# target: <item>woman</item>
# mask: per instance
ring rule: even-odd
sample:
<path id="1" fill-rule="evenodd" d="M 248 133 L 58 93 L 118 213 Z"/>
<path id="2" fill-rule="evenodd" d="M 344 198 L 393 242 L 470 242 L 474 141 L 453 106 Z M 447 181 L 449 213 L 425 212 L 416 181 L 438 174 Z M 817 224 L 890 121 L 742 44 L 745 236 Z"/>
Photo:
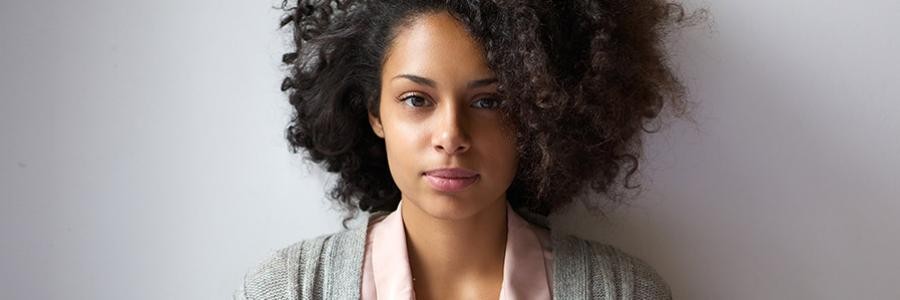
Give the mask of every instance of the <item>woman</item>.
<path id="1" fill-rule="evenodd" d="M 257 299 L 670 299 L 669 287 L 649 265 L 610 246 L 554 232 L 545 217 L 572 202 L 577 193 L 586 189 L 602 192 L 618 201 L 615 186 L 623 172 L 625 188 L 637 167 L 640 134 L 644 123 L 655 118 L 666 104 L 678 111 L 683 107 L 683 89 L 666 64 L 659 38 L 668 23 L 684 19 L 680 6 L 654 0 L 606 1 L 585 0 L 571 1 L 301 1 L 281 23 L 293 26 L 296 51 L 283 56 L 292 73 L 282 84 L 296 113 L 286 133 L 294 152 L 306 151 L 309 159 L 340 176 L 331 196 L 347 210 L 346 222 L 362 210 L 369 213 L 366 225 L 295 243 L 279 251 L 246 275 L 240 298 Z"/>

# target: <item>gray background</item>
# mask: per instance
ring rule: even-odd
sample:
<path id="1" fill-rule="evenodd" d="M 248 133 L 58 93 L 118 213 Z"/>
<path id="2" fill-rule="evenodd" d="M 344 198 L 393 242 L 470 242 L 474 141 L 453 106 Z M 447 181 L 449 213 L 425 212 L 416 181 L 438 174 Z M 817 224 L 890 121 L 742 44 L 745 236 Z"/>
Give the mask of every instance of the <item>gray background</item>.
<path id="1" fill-rule="evenodd" d="M 278 63 L 287 38 L 275 26 L 280 13 L 272 8 L 278 2 L 242 1 L 5 1 L 0 4 L 0 234 L 0 299 L 228 299 L 244 272 L 272 251 L 291 242 L 339 230 L 338 215 L 322 195 L 334 178 L 308 167 L 289 153 L 281 134 L 290 114 L 284 97 L 278 90 L 283 71 Z M 674 61 L 691 89 L 697 123 L 675 122 L 648 139 L 643 173 L 644 191 L 631 208 L 616 211 L 604 222 L 574 210 L 554 217 L 561 230 L 611 243 L 650 262 L 667 279 L 678 299 L 900 299 L 900 100 L 900 2 L 891 0 L 847 1 L 691 1 L 710 8 L 714 19 L 673 38 Z"/>

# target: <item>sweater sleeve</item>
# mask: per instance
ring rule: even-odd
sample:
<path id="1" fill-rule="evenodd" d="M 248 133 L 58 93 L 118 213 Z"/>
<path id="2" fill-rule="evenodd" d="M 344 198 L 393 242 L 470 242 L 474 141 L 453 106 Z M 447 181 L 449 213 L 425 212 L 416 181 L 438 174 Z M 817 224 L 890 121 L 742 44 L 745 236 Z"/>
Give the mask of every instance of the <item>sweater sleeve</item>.
<path id="1" fill-rule="evenodd" d="M 594 264 L 598 265 L 603 264 L 609 267 L 615 287 L 615 291 L 612 295 L 617 295 L 614 299 L 664 300 L 668 300 L 672 299 L 671 291 L 668 285 L 655 269 L 644 261 L 628 254 L 612 246 L 598 242 L 592 241 L 591 246 L 594 258 Z"/>
<path id="2" fill-rule="evenodd" d="M 246 297 L 245 291 L 243 287 L 243 285 L 242 284 L 239 288 L 234 290 L 233 292 L 232 299 L 235 300 L 248 300 Z"/>
<path id="3" fill-rule="evenodd" d="M 298 270 L 300 263 L 300 251 L 304 242 L 302 241 L 278 250 L 260 263 L 254 268 L 245 274 L 242 287 L 235 291 L 234 299 L 239 300 L 292 300 L 297 299 L 298 285 Z"/>

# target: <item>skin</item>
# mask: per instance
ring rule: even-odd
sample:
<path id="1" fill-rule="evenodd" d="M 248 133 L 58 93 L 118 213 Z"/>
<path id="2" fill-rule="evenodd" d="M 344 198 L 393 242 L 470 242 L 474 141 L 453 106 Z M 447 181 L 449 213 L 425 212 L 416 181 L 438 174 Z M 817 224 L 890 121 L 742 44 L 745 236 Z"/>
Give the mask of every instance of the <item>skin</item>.
<path id="1" fill-rule="evenodd" d="M 506 191 L 515 176 L 518 160 L 513 129 L 502 118 L 498 105 L 497 88 L 493 71 L 488 67 L 483 49 L 457 20 L 446 12 L 418 16 L 406 27 L 400 28 L 387 53 L 381 76 L 380 119 L 370 113 L 369 118 L 373 131 L 385 141 L 388 163 L 393 179 L 401 191 L 402 218 L 406 228 L 407 244 L 415 292 L 418 299 L 495 299 L 499 297 L 506 243 Z M 462 167 L 479 173 L 479 179 L 462 191 L 448 193 L 433 189 L 424 176 L 424 171 L 449 167 Z M 429 79 L 432 86 L 414 78 L 400 76 L 405 74 Z"/>

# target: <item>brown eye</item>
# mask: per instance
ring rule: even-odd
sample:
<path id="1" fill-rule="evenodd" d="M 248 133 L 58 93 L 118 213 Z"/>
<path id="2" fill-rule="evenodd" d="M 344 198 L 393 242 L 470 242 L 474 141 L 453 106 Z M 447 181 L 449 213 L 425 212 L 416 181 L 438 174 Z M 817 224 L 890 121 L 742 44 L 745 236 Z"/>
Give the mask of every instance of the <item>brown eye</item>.
<path id="1" fill-rule="evenodd" d="M 401 97 L 401 102 L 406 103 L 406 105 L 413 107 L 422 107 L 427 106 L 428 102 L 425 98 L 419 96 L 413 95 L 402 98 Z"/>
<path id="2" fill-rule="evenodd" d="M 483 98 L 476 100 L 473 104 L 473 106 L 477 108 L 488 109 L 494 109 L 499 108 L 501 102 L 499 99 L 493 98 Z"/>

